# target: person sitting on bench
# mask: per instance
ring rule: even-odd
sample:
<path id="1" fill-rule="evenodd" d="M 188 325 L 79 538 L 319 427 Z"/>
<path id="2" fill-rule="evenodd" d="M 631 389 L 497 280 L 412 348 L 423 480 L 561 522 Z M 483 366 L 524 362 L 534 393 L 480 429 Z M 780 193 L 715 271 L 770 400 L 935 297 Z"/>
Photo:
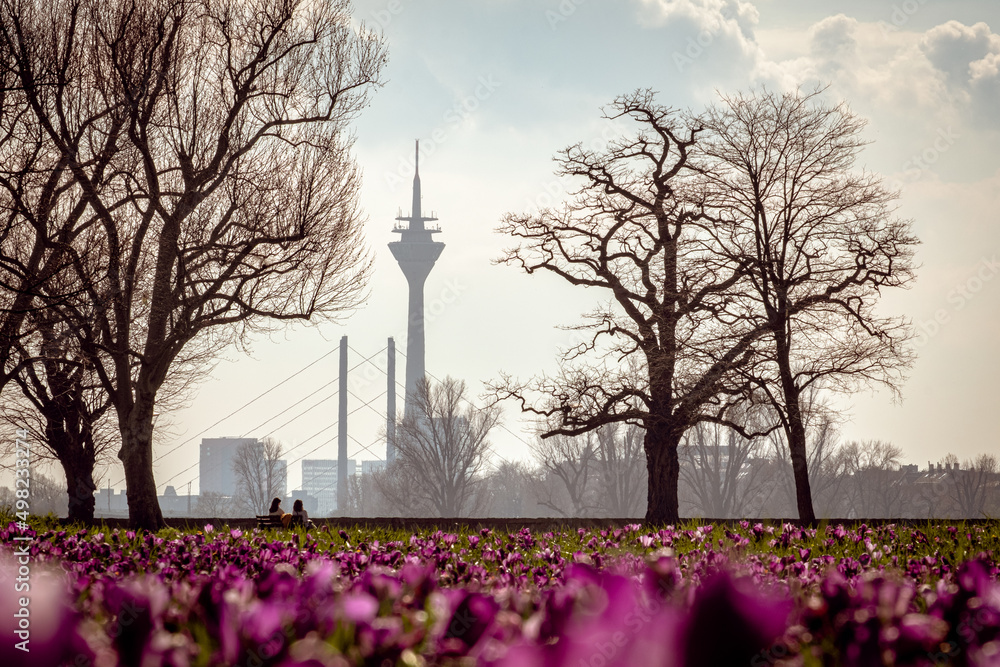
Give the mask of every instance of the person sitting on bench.
<path id="1" fill-rule="evenodd" d="M 286 528 L 290 525 L 293 516 L 284 512 L 280 505 L 282 499 L 275 497 L 272 501 L 269 512 L 269 516 L 276 517 L 281 521 L 282 525 Z"/>
<path id="2" fill-rule="evenodd" d="M 314 527 L 314 523 L 309 520 L 307 511 L 304 510 L 302 499 L 296 499 L 293 505 L 292 522 L 302 525 L 308 528 Z"/>

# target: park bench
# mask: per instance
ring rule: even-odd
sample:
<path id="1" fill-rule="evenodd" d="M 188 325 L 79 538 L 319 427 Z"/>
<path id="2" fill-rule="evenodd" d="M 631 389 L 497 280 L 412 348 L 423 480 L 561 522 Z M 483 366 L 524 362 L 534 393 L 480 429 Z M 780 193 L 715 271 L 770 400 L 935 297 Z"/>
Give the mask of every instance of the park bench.
<path id="1" fill-rule="evenodd" d="M 283 524 L 281 522 L 280 517 L 269 515 L 256 515 L 257 527 L 258 529 L 277 528 L 283 528 Z"/>
<path id="2" fill-rule="evenodd" d="M 284 527 L 279 516 L 267 515 L 255 515 L 257 523 L 257 528 L 261 529 L 276 528 L 280 529 Z M 289 526 L 290 527 L 302 525 L 301 517 L 297 517 L 293 516 Z"/>

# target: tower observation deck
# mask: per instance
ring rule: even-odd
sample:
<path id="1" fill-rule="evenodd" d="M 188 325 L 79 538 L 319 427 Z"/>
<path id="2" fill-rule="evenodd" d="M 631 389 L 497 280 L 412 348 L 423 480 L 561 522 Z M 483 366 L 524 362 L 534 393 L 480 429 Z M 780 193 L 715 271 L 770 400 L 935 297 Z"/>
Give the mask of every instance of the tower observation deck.
<path id="1" fill-rule="evenodd" d="M 438 218 L 423 216 L 421 208 L 421 187 L 419 175 L 419 141 L 417 141 L 411 212 L 409 216 L 403 216 L 401 211 L 393 231 L 401 236 L 398 241 L 390 242 L 388 246 L 407 280 L 409 289 L 405 376 L 406 380 L 406 398 L 404 404 L 404 413 L 409 412 L 415 390 L 420 379 L 424 377 L 425 371 L 424 282 L 446 245 L 432 240 L 432 235 L 441 232 L 439 227 L 429 227 L 424 223 L 433 222 Z"/>

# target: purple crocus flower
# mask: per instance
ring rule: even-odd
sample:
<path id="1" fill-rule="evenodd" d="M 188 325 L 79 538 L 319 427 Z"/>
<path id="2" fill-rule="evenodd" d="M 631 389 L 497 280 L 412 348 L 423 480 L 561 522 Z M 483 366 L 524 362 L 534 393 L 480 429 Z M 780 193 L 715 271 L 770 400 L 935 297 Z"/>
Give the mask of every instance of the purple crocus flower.
<path id="1" fill-rule="evenodd" d="M 728 574 L 718 573 L 707 579 L 696 593 L 692 607 L 682 627 L 683 667 L 714 667 L 720 665 L 748 665 L 758 656 L 778 652 L 792 607 L 789 600 L 744 592 Z"/>

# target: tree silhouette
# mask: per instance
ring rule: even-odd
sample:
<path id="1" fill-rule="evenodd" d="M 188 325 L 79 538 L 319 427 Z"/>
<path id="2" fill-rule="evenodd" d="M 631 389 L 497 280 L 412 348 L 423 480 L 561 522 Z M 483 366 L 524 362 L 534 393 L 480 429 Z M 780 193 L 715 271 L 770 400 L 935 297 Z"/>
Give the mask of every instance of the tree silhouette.
<path id="1" fill-rule="evenodd" d="M 717 423 L 701 422 L 687 431 L 681 450 L 681 479 L 689 490 L 692 503 L 698 515 L 713 518 L 726 518 L 756 515 L 763 504 L 768 483 L 776 481 L 768 478 L 768 466 L 764 460 L 765 448 L 761 438 L 745 438 L 731 428 Z"/>
<path id="2" fill-rule="evenodd" d="M 599 490 L 597 506 L 607 516 L 618 518 L 640 516 L 645 505 L 645 497 L 647 492 L 646 471 L 642 429 L 632 424 L 611 423 L 598 429 L 593 465 L 599 481 Z"/>
<path id="3" fill-rule="evenodd" d="M 490 449 L 489 433 L 499 423 L 500 413 L 496 405 L 478 409 L 467 403 L 465 383 L 447 376 L 440 385 L 433 385 L 425 378 L 419 382 L 404 416 L 397 420 L 393 443 L 397 457 L 382 471 L 375 473 L 375 481 L 380 493 L 405 513 L 424 512 L 443 517 L 466 516 L 477 508 L 477 502 L 486 502 L 486 495 L 479 492 Z"/>
<path id="4" fill-rule="evenodd" d="M 810 485 L 803 394 L 815 383 L 846 390 L 874 382 L 896 391 L 914 355 L 906 344 L 912 334 L 904 319 L 881 316 L 876 311 L 876 303 L 885 288 L 906 286 L 913 278 L 913 248 L 917 242 L 908 222 L 893 217 L 894 194 L 883 186 L 880 176 L 854 170 L 857 155 L 866 143 L 859 137 L 865 123 L 842 104 L 830 107 L 818 102 L 819 92 L 805 95 L 764 91 L 728 97 L 699 117 L 706 130 L 700 165 L 706 184 L 707 233 L 713 245 L 746 268 L 743 291 L 756 303 L 756 317 L 769 328 L 769 347 L 761 346 L 749 373 L 776 410 L 790 450 L 799 519 L 815 521 Z"/>
<path id="5" fill-rule="evenodd" d="M 517 399 L 523 410 L 548 419 L 544 437 L 579 435 L 616 421 L 642 425 L 648 474 L 646 521 L 657 523 L 678 521 L 678 446 L 687 429 L 702 420 L 724 421 L 728 410 L 747 395 L 751 387 L 737 372 L 752 360 L 754 343 L 768 330 L 766 324 L 753 321 L 735 290 L 744 278 L 745 264 L 716 253 L 706 240 L 701 222 L 703 208 L 691 159 L 701 126 L 656 103 L 652 91 L 639 91 L 616 99 L 605 117 L 632 120 L 640 128 L 635 134 L 611 141 L 603 151 L 590 151 L 577 144 L 562 151 L 557 158 L 559 175 L 582 180 L 582 185 L 561 210 L 546 209 L 535 215 L 507 214 L 499 230 L 519 241 L 498 260 L 528 272 L 550 273 L 574 286 L 602 291 L 610 301 L 587 316 L 587 323 L 576 328 L 589 332 L 587 341 L 561 355 L 559 375 L 524 382 L 505 376 L 492 386 L 496 399 Z"/>
<path id="6" fill-rule="evenodd" d="M 237 449 L 233 457 L 232 464 L 236 485 L 236 492 L 232 500 L 232 506 L 236 509 L 255 514 L 266 514 L 273 498 L 285 496 L 287 481 L 287 471 L 282 456 L 282 446 L 278 441 L 271 438 L 266 438 L 262 441 L 254 441 L 241 444 Z"/>
<path id="7" fill-rule="evenodd" d="M 572 517 L 584 516 L 588 510 L 593 510 L 596 505 L 596 461 L 597 437 L 595 431 L 576 436 L 558 434 L 547 438 L 539 437 L 530 444 L 533 456 L 542 474 L 535 482 L 535 494 L 540 505 L 563 516 Z"/>
<path id="8" fill-rule="evenodd" d="M 386 58 L 381 38 L 351 23 L 348 0 L 312 4 L 299 0 L 208 0 L 204 2 L 71 0 L 60 4 L 6 3 L 0 11 L 0 68 L 15 108 L 6 110 L 27 120 L 26 145 L 48 157 L 41 180 L 50 175 L 69 189 L 60 213 L 71 223 L 62 247 L 76 275 L 78 302 L 71 303 L 87 326 L 78 334 L 117 414 L 132 527 L 155 530 L 164 526 L 153 476 L 153 417 L 159 391 L 185 349 L 192 345 L 247 344 L 249 334 L 292 320 L 335 317 L 360 303 L 369 268 L 357 207 L 358 175 L 349 153 L 348 123 L 365 105 Z M 8 321 L 0 333 L 8 340 L 18 328 Z M 139 303 L 148 306 L 141 320 L 131 316 Z M 96 256 L 102 263 L 95 274 L 89 261 Z"/>

